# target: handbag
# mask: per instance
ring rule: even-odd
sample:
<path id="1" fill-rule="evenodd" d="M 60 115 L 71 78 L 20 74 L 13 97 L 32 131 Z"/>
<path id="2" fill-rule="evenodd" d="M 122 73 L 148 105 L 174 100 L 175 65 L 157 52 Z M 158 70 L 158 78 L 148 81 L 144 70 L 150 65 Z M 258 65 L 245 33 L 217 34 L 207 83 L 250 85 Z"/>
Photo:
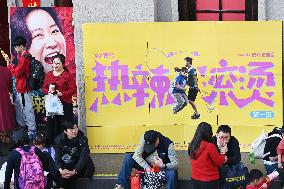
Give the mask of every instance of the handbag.
<path id="1" fill-rule="evenodd" d="M 64 115 L 63 106 L 59 98 L 55 93 L 55 95 L 51 94 L 49 94 L 45 96 L 45 102 L 46 116 L 50 116 L 53 117 L 55 115 Z"/>
<path id="2" fill-rule="evenodd" d="M 224 166 L 225 167 L 220 169 L 222 173 L 222 169 L 223 169 L 223 173 L 225 170 L 224 178 L 225 176 L 224 185 L 223 189 L 238 189 L 245 188 L 248 183 L 248 168 L 244 166 L 242 162 L 237 163 L 239 164 L 234 165 L 230 165 Z"/>

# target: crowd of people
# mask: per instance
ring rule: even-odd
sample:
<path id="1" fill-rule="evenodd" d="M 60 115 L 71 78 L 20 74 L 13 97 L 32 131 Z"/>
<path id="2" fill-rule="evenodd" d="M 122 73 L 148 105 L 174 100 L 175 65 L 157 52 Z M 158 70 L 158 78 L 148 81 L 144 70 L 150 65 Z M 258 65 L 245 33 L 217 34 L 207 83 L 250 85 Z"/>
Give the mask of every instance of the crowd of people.
<path id="1" fill-rule="evenodd" d="M 57 115 L 47 116 L 47 122 L 46 129 L 37 130 L 31 92 L 35 83 L 32 84 L 33 75 L 37 74 L 32 62 L 34 57 L 27 51 L 27 40 L 22 36 L 16 36 L 12 42 L 13 47 L 17 54 L 16 61 L 11 57 L 3 53 L 7 66 L 2 62 L 0 68 L 0 106 L 0 122 L 1 142 L 7 142 L 11 143 L 11 150 L 8 155 L 5 172 L 5 180 L 3 184 L 3 188 L 7 189 L 11 187 L 11 181 L 16 189 L 30 188 L 37 189 L 56 188 L 75 189 L 75 182 L 78 177 L 92 177 L 94 173 L 94 165 L 90 155 L 87 137 L 78 129 L 77 119 L 75 119 L 73 114 L 72 97 L 76 92 L 76 84 L 74 79 L 65 66 L 65 56 L 59 53 L 52 55 L 52 70 L 48 72 L 44 75 L 44 80 L 41 85 L 42 90 L 45 95 L 50 95 L 57 96 L 63 109 L 63 115 Z M 13 131 L 19 128 L 23 129 L 20 136 L 7 141 Z M 16 94 L 12 98 L 12 78 L 14 77 L 16 81 Z"/>

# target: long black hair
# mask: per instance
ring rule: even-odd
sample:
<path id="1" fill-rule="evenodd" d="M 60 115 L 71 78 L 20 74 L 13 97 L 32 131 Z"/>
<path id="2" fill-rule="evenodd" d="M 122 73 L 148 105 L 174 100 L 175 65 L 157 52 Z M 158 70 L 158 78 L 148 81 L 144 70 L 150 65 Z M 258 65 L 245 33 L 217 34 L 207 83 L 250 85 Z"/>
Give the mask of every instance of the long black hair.
<path id="1" fill-rule="evenodd" d="M 212 128 L 210 124 L 205 122 L 201 122 L 198 126 L 196 130 L 193 138 L 190 144 L 189 143 L 188 152 L 189 156 L 193 159 L 196 159 L 196 155 L 200 147 L 200 144 L 202 140 L 204 140 L 208 142 L 211 142 L 213 133 L 212 130 Z"/>

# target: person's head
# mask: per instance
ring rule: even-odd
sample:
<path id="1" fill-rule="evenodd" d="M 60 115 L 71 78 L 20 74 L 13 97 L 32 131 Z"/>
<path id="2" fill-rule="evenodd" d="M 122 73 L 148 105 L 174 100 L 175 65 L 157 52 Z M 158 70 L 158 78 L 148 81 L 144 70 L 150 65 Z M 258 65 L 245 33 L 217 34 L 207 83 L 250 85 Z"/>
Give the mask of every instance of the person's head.
<path id="1" fill-rule="evenodd" d="M 52 61 L 53 65 L 52 66 L 54 71 L 58 71 L 59 72 L 65 70 L 63 69 L 67 70 L 65 66 L 65 56 L 62 54 L 58 54 L 54 56 L 53 55 Z"/>
<path id="2" fill-rule="evenodd" d="M 67 122 L 67 120 L 63 122 L 62 125 L 64 129 L 64 133 L 65 133 L 68 139 L 73 139 L 77 137 L 79 131 L 77 122 L 74 120 L 70 121 L 68 120 Z"/>
<path id="3" fill-rule="evenodd" d="M 193 138 L 189 146 L 189 147 L 188 151 L 191 158 L 195 159 L 200 146 L 201 141 L 205 140 L 203 141 L 211 142 L 213 133 L 212 131 L 212 127 L 209 123 L 203 122 L 201 122 L 198 126 L 196 130 Z"/>
<path id="4" fill-rule="evenodd" d="M 33 144 L 37 147 L 42 150 L 46 146 L 47 142 L 47 138 L 45 133 L 43 132 L 37 132 L 33 139 Z"/>
<path id="5" fill-rule="evenodd" d="M 30 143 L 30 139 L 28 133 L 28 131 L 27 130 L 23 130 L 21 133 L 21 135 L 16 137 L 14 135 L 13 137 L 13 141 L 12 148 L 15 148 L 20 147 L 25 145 L 29 145 Z"/>
<path id="6" fill-rule="evenodd" d="M 187 76 L 187 71 L 188 71 L 187 67 L 182 67 L 180 71 L 180 75 L 185 76 Z"/>
<path id="7" fill-rule="evenodd" d="M 58 53 L 66 55 L 66 43 L 62 31 L 61 24 L 57 15 L 54 8 L 48 7 L 39 7 L 35 8 L 17 8 L 13 15 L 11 17 L 11 36 L 12 42 L 17 36 L 22 35 L 27 41 L 26 49 L 38 60 L 42 63 L 46 72 L 52 70 L 52 57 Z"/>
<path id="8" fill-rule="evenodd" d="M 146 153 L 150 153 L 154 152 L 156 148 L 159 144 L 159 132 L 153 130 L 149 130 L 144 133 L 144 142 L 145 140 L 144 146 L 144 150 Z"/>
<path id="9" fill-rule="evenodd" d="M 185 66 L 189 68 L 193 65 L 192 64 L 193 59 L 190 57 L 186 57 L 184 58 L 185 64 Z"/>
<path id="10" fill-rule="evenodd" d="M 17 54 L 22 54 L 26 49 L 27 40 L 22 36 L 17 36 L 12 42 L 12 46 L 13 46 Z"/>
<path id="11" fill-rule="evenodd" d="M 227 144 L 228 143 L 229 143 L 231 135 L 231 128 L 227 125 L 220 125 L 217 130 L 216 137 L 218 138 L 216 139 Z"/>
<path id="12" fill-rule="evenodd" d="M 263 179 L 263 174 L 260 170 L 256 169 L 252 169 L 249 173 L 249 180 L 251 184 L 251 185 L 255 186 L 261 184 Z"/>

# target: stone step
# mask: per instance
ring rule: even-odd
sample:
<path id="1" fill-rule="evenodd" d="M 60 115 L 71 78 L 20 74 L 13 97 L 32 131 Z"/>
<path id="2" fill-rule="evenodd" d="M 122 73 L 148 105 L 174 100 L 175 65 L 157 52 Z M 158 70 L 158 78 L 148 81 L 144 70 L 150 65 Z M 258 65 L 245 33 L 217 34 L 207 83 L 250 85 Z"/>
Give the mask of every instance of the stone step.
<path id="1" fill-rule="evenodd" d="M 78 180 L 78 181 L 76 184 L 76 188 L 81 189 L 113 189 L 115 185 L 117 182 L 117 177 L 105 176 L 95 176 L 91 179 L 83 178 Z M 192 184 L 191 180 L 179 180 L 178 183 L 178 188 L 176 189 L 194 189 L 192 185 Z M 269 187 L 268 189 L 281 189 L 280 182 L 281 181 L 274 181 Z"/>

